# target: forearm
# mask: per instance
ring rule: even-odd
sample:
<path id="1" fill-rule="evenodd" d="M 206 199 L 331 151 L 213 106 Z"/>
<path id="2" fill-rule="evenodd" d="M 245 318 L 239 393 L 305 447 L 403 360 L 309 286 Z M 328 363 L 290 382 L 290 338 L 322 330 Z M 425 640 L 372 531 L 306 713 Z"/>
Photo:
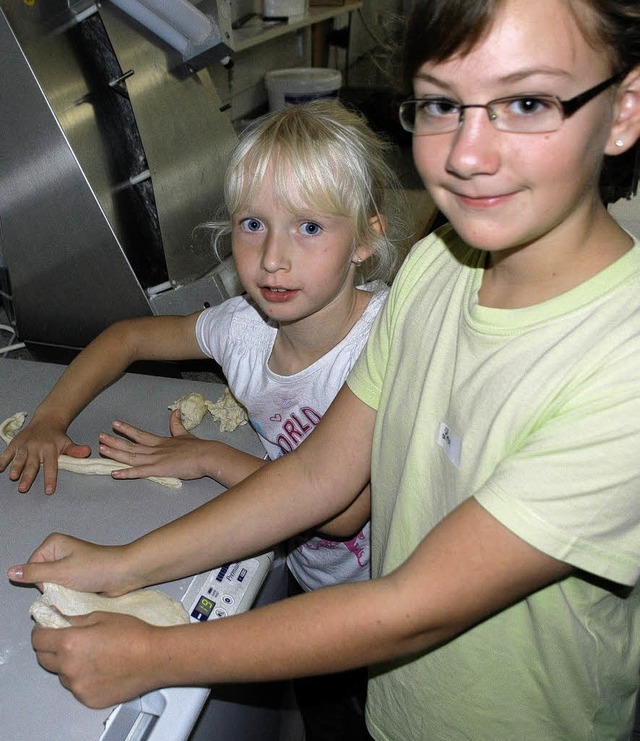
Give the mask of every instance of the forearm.
<path id="1" fill-rule="evenodd" d="M 67 368 L 54 387 L 36 411 L 34 417 L 45 418 L 66 427 L 83 408 L 102 390 L 118 378 L 134 362 L 140 360 L 173 360 L 204 357 L 196 342 L 194 331 L 196 315 L 185 316 L 145 317 L 121 321 L 107 328 L 80 353 Z"/>
<path id="2" fill-rule="evenodd" d="M 332 538 L 339 539 L 349 538 L 358 533 L 370 518 L 371 514 L 371 495 L 370 486 L 367 486 L 354 502 L 344 511 L 332 519 L 316 528 L 320 532 Z"/>
<path id="3" fill-rule="evenodd" d="M 198 626 L 189 626 L 169 629 L 158 642 L 183 660 L 171 664 L 163 660 L 155 670 L 163 674 L 169 666 L 173 669 L 162 676 L 162 683 L 176 685 L 195 683 L 210 684 L 227 682 L 270 681 L 325 673 L 370 665 L 425 649 L 442 641 L 459 631 L 459 626 L 434 626 L 426 630 L 404 609 L 392 579 L 373 581 L 328 588 L 279 602 L 236 617 Z"/>
<path id="4" fill-rule="evenodd" d="M 344 484 L 341 490 L 331 484 L 325 488 L 307 475 L 305 461 L 300 449 L 264 466 L 233 488 L 186 515 L 143 537 L 127 546 L 126 570 L 129 575 L 128 588 L 163 582 L 191 574 L 268 549 L 293 535 L 311 528 L 333 517 L 345 508 L 344 491 L 350 488 Z"/>
<path id="5" fill-rule="evenodd" d="M 206 449 L 202 448 L 203 458 L 201 466 L 205 476 L 209 476 L 226 488 L 231 488 L 265 465 L 267 461 L 226 444 L 218 441 L 209 441 Z"/>
<path id="6" fill-rule="evenodd" d="M 36 410 L 32 419 L 40 421 L 46 420 L 65 430 L 81 410 L 102 390 L 122 374 L 135 358 L 131 343 L 127 339 L 125 324 L 118 324 L 107 329 L 87 346 L 69 365 L 50 392 Z"/>
<path id="7" fill-rule="evenodd" d="M 398 569 L 379 579 L 323 589 L 201 627 L 200 632 L 180 627 L 164 643 L 171 643 L 185 662 L 175 662 L 177 674 L 164 678 L 172 683 L 270 680 L 348 669 L 419 653 L 447 641 L 481 621 L 570 573 L 572 567 L 543 553 L 516 537 L 470 498 L 440 523 Z"/>
<path id="8" fill-rule="evenodd" d="M 72 627 L 65 630 L 34 628 L 32 642 L 41 665 L 49 671 L 59 674 L 64 684 L 78 699 L 92 707 L 100 708 L 119 703 L 161 687 L 199 685 L 247 681 L 264 681 L 309 675 L 374 663 L 430 646 L 449 634 L 437 628 L 428 634 L 423 631 L 415 632 L 413 622 L 404 616 L 398 596 L 388 580 L 331 588 L 284 601 L 237 616 L 202 624 L 158 628 L 131 617 L 98 612 L 69 618 Z"/>

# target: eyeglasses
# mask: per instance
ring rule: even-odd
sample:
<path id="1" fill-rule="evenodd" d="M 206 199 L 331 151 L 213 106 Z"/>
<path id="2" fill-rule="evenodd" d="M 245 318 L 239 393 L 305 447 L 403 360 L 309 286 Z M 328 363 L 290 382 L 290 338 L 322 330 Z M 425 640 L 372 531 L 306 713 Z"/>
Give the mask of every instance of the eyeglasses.
<path id="1" fill-rule="evenodd" d="M 492 125 L 500 131 L 516 133 L 546 133 L 558 130 L 565 120 L 609 87 L 623 79 L 627 72 L 620 72 L 601 83 L 568 100 L 563 101 L 556 96 L 546 95 L 517 95 L 494 99 L 485 104 L 462 104 L 442 96 L 432 96 L 404 101 L 399 108 L 400 123 L 405 130 L 418 136 L 454 132 L 464 119 L 464 111 L 469 108 L 484 108 Z"/>

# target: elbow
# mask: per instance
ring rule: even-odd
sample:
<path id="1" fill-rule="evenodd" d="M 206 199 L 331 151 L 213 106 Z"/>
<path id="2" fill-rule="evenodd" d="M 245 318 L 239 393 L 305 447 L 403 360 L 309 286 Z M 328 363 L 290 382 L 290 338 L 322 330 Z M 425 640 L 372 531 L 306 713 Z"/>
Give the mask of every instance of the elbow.
<path id="1" fill-rule="evenodd" d="M 139 359 L 144 359 L 140 351 L 139 345 L 140 335 L 139 320 L 135 319 L 125 319 L 112 324 L 103 331 L 94 342 L 107 345 L 109 349 L 109 356 L 122 357 L 127 365 Z"/>

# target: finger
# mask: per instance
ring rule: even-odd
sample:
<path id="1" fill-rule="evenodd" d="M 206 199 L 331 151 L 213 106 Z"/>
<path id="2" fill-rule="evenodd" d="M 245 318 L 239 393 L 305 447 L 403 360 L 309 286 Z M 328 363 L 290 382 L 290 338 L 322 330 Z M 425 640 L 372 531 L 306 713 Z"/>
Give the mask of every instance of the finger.
<path id="1" fill-rule="evenodd" d="M 61 613 L 64 618 L 69 622 L 72 627 L 86 627 L 95 624 L 101 620 L 103 616 L 109 614 L 99 611 L 95 611 L 81 615 L 66 615 Z"/>
<path id="2" fill-rule="evenodd" d="M 180 409 L 175 409 L 177 410 L 173 410 L 170 416 L 169 423 L 170 432 L 173 437 L 188 435 L 190 434 L 183 424 Z"/>
<path id="3" fill-rule="evenodd" d="M 57 484 L 57 478 L 58 466 L 57 457 L 46 456 L 44 460 L 43 465 L 44 491 L 46 495 L 51 495 L 55 492 Z"/>
<path id="4" fill-rule="evenodd" d="M 19 565 L 14 565 L 8 568 L 7 572 L 7 576 L 9 580 L 14 582 L 21 583 L 36 583 L 29 581 L 29 572 L 25 575 L 26 564 L 21 564 Z"/>
<path id="5" fill-rule="evenodd" d="M 128 440 L 110 435 L 106 433 L 100 433 L 99 438 L 100 448 L 99 446 L 99 451 L 102 455 L 107 450 L 126 452 L 130 452 L 135 444 Z"/>
<path id="6" fill-rule="evenodd" d="M 10 463 L 14 456 L 14 452 L 13 448 L 9 447 L 4 450 L 0 456 L 0 472 L 4 471 L 8 464 Z"/>
<path id="7" fill-rule="evenodd" d="M 31 639 L 32 647 L 38 654 L 38 660 L 41 665 L 51 671 L 55 671 L 51 666 L 58 652 L 58 646 L 60 638 L 59 631 L 64 629 L 46 628 L 36 624 L 32 630 Z"/>
<path id="8" fill-rule="evenodd" d="M 148 462 L 149 455 L 153 454 L 154 450 L 137 444 L 128 443 L 123 445 L 120 442 L 113 446 L 100 443 L 99 448 L 100 456 L 130 466 L 134 466 Z"/>
<path id="9" fill-rule="evenodd" d="M 106 433 L 99 434 L 99 453 L 102 455 L 122 463 L 133 464 L 141 458 L 139 457 L 148 455 L 155 450 L 155 446 L 147 446 L 141 443 L 118 437 L 113 436 Z"/>
<path id="10" fill-rule="evenodd" d="M 120 480 L 134 480 L 146 478 L 150 476 L 164 475 L 159 471 L 157 466 L 148 466 L 132 466 L 128 468 L 117 469 L 111 472 L 112 478 Z"/>
<path id="11" fill-rule="evenodd" d="M 152 446 L 158 441 L 158 436 L 152 434 L 127 423 L 117 420 L 115 420 L 112 425 L 114 429 L 136 443 Z"/>
<path id="12" fill-rule="evenodd" d="M 60 561 L 55 561 L 51 562 L 33 562 L 11 566 L 7 572 L 8 578 L 15 583 L 36 584 L 40 589 L 42 584 L 46 582 L 59 583 L 63 584 L 66 583 L 64 571 Z"/>
<path id="13" fill-rule="evenodd" d="M 62 452 L 62 453 L 71 457 L 78 458 L 88 458 L 91 454 L 91 447 L 88 445 L 82 445 L 71 443 Z"/>
<path id="14" fill-rule="evenodd" d="M 37 476 L 40 469 L 40 461 L 32 458 L 30 459 L 26 450 L 19 449 L 15 456 L 9 471 L 9 478 L 14 481 L 20 479 L 18 487 L 18 491 L 22 493 L 28 492 Z"/>
<path id="15" fill-rule="evenodd" d="M 27 460 L 27 453 L 26 449 L 16 448 L 12 450 L 11 465 L 9 469 L 9 476 L 13 481 L 18 479 Z"/>

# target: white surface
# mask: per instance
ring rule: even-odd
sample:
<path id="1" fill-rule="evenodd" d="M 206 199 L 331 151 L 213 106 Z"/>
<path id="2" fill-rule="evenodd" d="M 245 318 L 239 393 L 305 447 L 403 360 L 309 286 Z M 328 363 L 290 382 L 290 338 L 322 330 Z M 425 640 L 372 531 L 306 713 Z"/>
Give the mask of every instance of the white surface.
<path id="1" fill-rule="evenodd" d="M 39 478 L 28 494 L 19 494 L 16 485 L 4 474 L 0 475 L 1 518 L 0 523 L 0 558 L 4 572 L 9 565 L 24 562 L 49 532 L 59 531 L 104 544 L 115 544 L 127 542 L 193 509 L 223 490 L 211 480 L 187 481 L 180 490 L 170 490 L 146 481 L 116 481 L 106 477 L 84 477 L 61 471 L 57 491 L 51 498 L 43 495 L 42 482 Z M 109 710 L 91 710 L 79 703 L 59 682 L 57 676 L 48 674 L 37 664 L 30 642 L 32 624 L 28 608 L 38 594 L 35 587 L 14 586 L 4 577 L 0 582 L 0 741 L 91 741 L 100 739 Z M 77 443 L 90 443 L 95 451 L 98 432 L 110 430 L 111 420 L 118 418 L 159 434 L 168 434 L 168 403 L 190 391 L 201 391 L 211 398 L 218 398 L 224 387 L 197 382 L 129 374 L 101 394 L 71 425 L 70 434 Z M 4 418 L 19 410 L 31 413 L 62 370 L 62 366 L 15 360 L 0 360 L 0 417 Z M 213 419 L 207 418 L 193 433 L 206 438 L 223 437 L 232 444 L 259 455 L 263 450 L 249 425 L 222 435 Z M 186 579 L 169 585 L 166 591 L 176 598 L 181 599 L 191 580 Z M 200 707 L 202 690 L 189 690 L 185 693 Z"/>

